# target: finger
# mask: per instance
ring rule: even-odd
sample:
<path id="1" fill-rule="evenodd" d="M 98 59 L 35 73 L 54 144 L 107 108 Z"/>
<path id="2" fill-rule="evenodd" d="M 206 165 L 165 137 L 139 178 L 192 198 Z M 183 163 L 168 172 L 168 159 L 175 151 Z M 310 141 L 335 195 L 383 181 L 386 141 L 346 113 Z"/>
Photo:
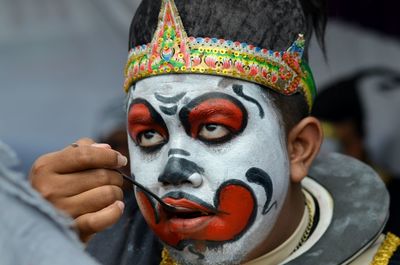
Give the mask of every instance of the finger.
<path id="1" fill-rule="evenodd" d="M 121 188 L 113 185 L 106 186 L 102 186 L 85 192 L 74 196 L 55 201 L 54 203 L 57 208 L 62 210 L 67 213 L 74 218 L 84 214 L 96 212 L 112 204 L 118 200 L 123 200 L 123 192 Z"/>
<path id="2" fill-rule="evenodd" d="M 96 143 L 95 142 L 95 141 L 90 138 L 81 138 L 79 139 L 66 147 L 65 149 L 71 148 L 75 148 L 81 146 L 88 146 Z"/>
<path id="3" fill-rule="evenodd" d="M 52 176 L 52 181 L 50 181 L 44 176 L 40 176 L 37 178 L 43 178 L 36 180 L 36 183 L 41 180 L 41 183 L 38 188 L 39 192 L 44 195 L 47 199 L 52 200 L 63 197 L 69 197 L 74 196 L 93 189 L 98 187 L 110 185 L 121 187 L 123 186 L 123 178 L 120 173 L 114 170 L 104 169 L 94 169 L 90 170 L 82 171 L 75 173 L 59 175 Z"/>
<path id="4" fill-rule="evenodd" d="M 105 143 L 95 143 L 90 145 L 93 147 L 95 147 L 108 149 L 112 149 L 110 145 Z"/>
<path id="5" fill-rule="evenodd" d="M 111 147 L 109 144 L 103 143 L 97 143 L 92 140 L 93 139 L 87 138 L 82 138 L 80 139 L 66 147 L 67 148 L 75 148 L 81 146 L 90 146 L 104 148 L 111 149 Z"/>
<path id="6" fill-rule="evenodd" d="M 78 146 L 82 146 L 95 144 L 95 141 L 89 138 L 82 138 L 80 139 L 75 142 Z"/>
<path id="7" fill-rule="evenodd" d="M 75 195 L 103 186 L 116 186 L 121 188 L 124 184 L 122 175 L 118 172 L 113 170 L 105 169 L 96 169 L 94 170 L 82 171 L 78 173 L 63 176 L 67 177 L 71 183 L 74 187 L 69 194 L 65 194 L 65 196 L 71 196 Z"/>
<path id="8" fill-rule="evenodd" d="M 119 220 L 123 213 L 124 207 L 124 203 L 121 201 L 117 201 L 114 203 L 106 207 L 101 210 L 94 213 L 90 213 L 80 216 L 74 220 L 80 234 L 80 237 L 83 242 L 87 242 L 94 233 L 100 232 L 114 224 Z"/>
<path id="9" fill-rule="evenodd" d="M 61 151 L 52 154 L 51 159 L 52 163 L 49 163 L 48 167 L 51 171 L 62 174 L 75 172 L 89 169 L 106 168 L 112 169 L 119 168 L 127 164 L 127 158 L 118 152 L 114 150 L 107 148 L 99 148 L 95 146 L 90 146 L 86 145 L 73 148 L 67 148 Z"/>

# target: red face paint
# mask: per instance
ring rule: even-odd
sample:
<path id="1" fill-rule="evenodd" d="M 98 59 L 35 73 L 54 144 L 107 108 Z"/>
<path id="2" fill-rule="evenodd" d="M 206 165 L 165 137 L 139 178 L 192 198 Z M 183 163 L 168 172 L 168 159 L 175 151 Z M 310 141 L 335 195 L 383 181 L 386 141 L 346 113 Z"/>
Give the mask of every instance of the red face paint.
<path id="1" fill-rule="evenodd" d="M 239 132 L 242 126 L 243 122 L 243 113 L 241 109 L 231 101 L 227 99 L 217 98 L 212 98 L 204 101 L 191 110 L 189 114 L 189 122 L 191 125 L 191 135 L 195 138 L 200 130 L 202 125 L 207 124 L 215 124 L 222 125 L 228 128 L 233 132 Z"/>
<path id="2" fill-rule="evenodd" d="M 233 180 L 222 185 L 217 194 L 218 210 L 222 212 L 214 215 L 205 215 L 193 218 L 180 218 L 169 216 L 162 210 L 158 211 L 159 215 L 156 220 L 156 211 L 146 195 L 141 192 L 137 192 L 137 198 L 142 212 L 147 222 L 160 239 L 172 246 L 177 247 L 181 242 L 188 241 L 209 241 L 222 243 L 238 239 L 250 226 L 253 222 L 256 211 L 256 203 L 255 198 L 249 187 L 245 184 L 239 181 Z M 184 198 L 180 199 L 166 198 L 165 201 L 173 205 L 195 210 L 200 211 L 207 212 L 207 208 L 197 203 Z"/>
<path id="3" fill-rule="evenodd" d="M 185 127 L 187 134 L 194 138 L 197 138 L 199 132 L 204 125 L 212 124 L 223 126 L 231 131 L 231 133 L 236 134 L 244 130 L 247 124 L 247 112 L 242 103 L 234 97 L 224 93 L 212 92 L 196 98 L 194 99 L 180 110 L 179 116 L 182 123 Z"/>
<path id="4" fill-rule="evenodd" d="M 166 139 L 168 138 L 168 135 L 165 123 L 164 122 L 161 117 L 147 101 L 138 99 L 134 101 L 131 105 L 128 114 L 128 131 L 131 138 L 138 144 L 138 135 L 143 132 L 153 130 L 157 131 L 160 134 Z"/>

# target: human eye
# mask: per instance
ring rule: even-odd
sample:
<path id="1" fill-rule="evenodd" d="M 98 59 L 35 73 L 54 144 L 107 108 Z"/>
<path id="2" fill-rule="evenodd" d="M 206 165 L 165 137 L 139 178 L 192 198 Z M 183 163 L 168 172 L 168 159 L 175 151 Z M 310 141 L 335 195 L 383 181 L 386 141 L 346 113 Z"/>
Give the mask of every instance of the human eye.
<path id="1" fill-rule="evenodd" d="M 210 142 L 222 142 L 229 139 L 232 135 L 231 131 L 226 127 L 222 125 L 216 124 L 206 124 L 201 127 L 201 128 L 198 135 L 199 139 L 203 141 Z"/>
<path id="2" fill-rule="evenodd" d="M 137 142 L 140 147 L 147 148 L 156 147 L 161 145 L 165 143 L 166 141 L 166 139 L 159 133 L 155 130 L 148 130 L 139 134 L 137 138 Z"/>

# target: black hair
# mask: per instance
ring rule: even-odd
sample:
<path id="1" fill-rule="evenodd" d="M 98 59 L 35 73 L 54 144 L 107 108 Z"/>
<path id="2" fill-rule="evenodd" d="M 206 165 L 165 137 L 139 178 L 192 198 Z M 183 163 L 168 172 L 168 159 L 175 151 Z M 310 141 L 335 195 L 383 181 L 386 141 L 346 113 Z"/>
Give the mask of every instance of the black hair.
<path id="1" fill-rule="evenodd" d="M 189 1 L 181 0 L 174 0 L 186 31 L 189 36 L 222 38 L 228 40 L 238 41 L 273 50 L 286 50 L 296 40 L 298 33 L 304 33 L 308 41 L 314 29 L 318 39 L 322 45 L 326 21 L 326 0 L 242 0 L 238 1 L 226 0 L 193 0 Z M 161 5 L 161 0 L 143 0 L 137 10 L 131 24 L 129 42 L 129 48 L 151 42 L 154 33 L 158 22 L 158 16 Z"/>
<path id="2" fill-rule="evenodd" d="M 238 1 L 228 0 L 193 0 L 189 1 L 181 0 L 174 0 L 186 31 L 189 36 L 202 37 L 211 37 L 243 42 L 264 48 L 280 51 L 287 50 L 296 39 L 299 33 L 305 34 L 306 44 L 308 44 L 312 34 L 314 31 L 322 48 L 324 49 L 324 36 L 326 21 L 326 0 L 242 0 Z M 158 22 L 158 16 L 161 5 L 161 0 L 143 0 L 138 8 L 131 25 L 129 40 L 129 48 L 151 42 L 154 33 Z M 284 96 L 274 92 L 267 88 L 280 112 L 287 131 L 309 114 L 307 103 L 303 95 L 299 94 L 288 96 Z M 304 60 L 308 58 L 308 46 L 305 47 Z"/>
<path id="3" fill-rule="evenodd" d="M 286 134 L 288 134 L 293 127 L 303 119 L 309 115 L 309 108 L 306 102 L 305 103 L 304 95 L 300 93 L 295 94 L 290 96 L 286 96 L 276 92 L 270 89 L 265 89 L 267 94 L 276 108 L 278 109 Z"/>
<path id="4" fill-rule="evenodd" d="M 287 135 L 295 125 L 310 114 L 308 106 L 303 94 L 299 93 L 290 96 L 286 96 L 269 89 L 267 90 L 269 95 L 276 107 L 280 112 L 282 121 Z M 324 0 L 299 0 L 303 10 L 307 25 L 307 30 L 306 39 L 308 43 L 313 32 L 314 32 L 317 40 L 325 56 L 325 44 L 324 39 L 327 20 L 327 2 Z M 304 56 L 307 61 L 308 58 L 308 47 L 306 47 Z"/>

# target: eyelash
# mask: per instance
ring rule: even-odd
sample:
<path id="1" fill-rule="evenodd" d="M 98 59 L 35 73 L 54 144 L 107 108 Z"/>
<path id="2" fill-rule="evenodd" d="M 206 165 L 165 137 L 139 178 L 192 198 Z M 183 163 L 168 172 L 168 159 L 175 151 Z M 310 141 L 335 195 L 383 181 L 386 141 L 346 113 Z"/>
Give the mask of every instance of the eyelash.
<path id="1" fill-rule="evenodd" d="M 221 124 L 211 123 L 209 124 L 203 124 L 199 130 L 196 138 L 203 142 L 207 144 L 213 145 L 214 144 L 222 144 L 232 139 L 235 135 L 235 133 L 231 130 L 233 129 Z M 213 126 L 221 126 L 219 127 L 227 131 L 227 134 L 221 137 L 213 139 L 208 139 L 200 135 L 203 129 L 210 125 Z M 220 129 L 218 128 L 217 128 L 215 129 Z"/>
<path id="2" fill-rule="evenodd" d="M 203 124 L 200 129 L 198 133 L 196 138 L 201 141 L 208 145 L 218 145 L 227 142 L 232 139 L 235 135 L 231 128 L 221 124 L 209 123 L 211 124 Z M 156 130 L 152 129 L 153 130 L 147 130 L 139 133 L 136 138 L 136 142 L 137 146 L 139 146 L 141 150 L 147 153 L 153 153 L 161 149 L 162 146 L 168 141 L 161 133 Z M 202 130 L 208 126 L 220 126 L 217 130 L 221 128 L 227 131 L 225 135 L 221 137 L 213 139 L 203 137 L 200 135 Z M 155 132 L 159 135 L 164 138 L 164 142 L 163 140 L 160 144 L 157 144 L 153 146 L 145 146 L 141 145 L 141 139 L 144 135 L 145 134 L 150 132 Z"/>
<path id="3" fill-rule="evenodd" d="M 149 129 L 151 130 L 146 130 L 141 132 L 137 134 L 136 141 L 135 141 L 137 146 L 143 151 L 147 153 L 152 153 L 160 149 L 168 140 L 163 134 L 154 129 Z M 162 137 L 163 137 L 164 140 L 158 144 L 151 146 L 145 146 L 141 145 L 141 139 L 143 135 L 150 132 L 155 132 Z"/>

